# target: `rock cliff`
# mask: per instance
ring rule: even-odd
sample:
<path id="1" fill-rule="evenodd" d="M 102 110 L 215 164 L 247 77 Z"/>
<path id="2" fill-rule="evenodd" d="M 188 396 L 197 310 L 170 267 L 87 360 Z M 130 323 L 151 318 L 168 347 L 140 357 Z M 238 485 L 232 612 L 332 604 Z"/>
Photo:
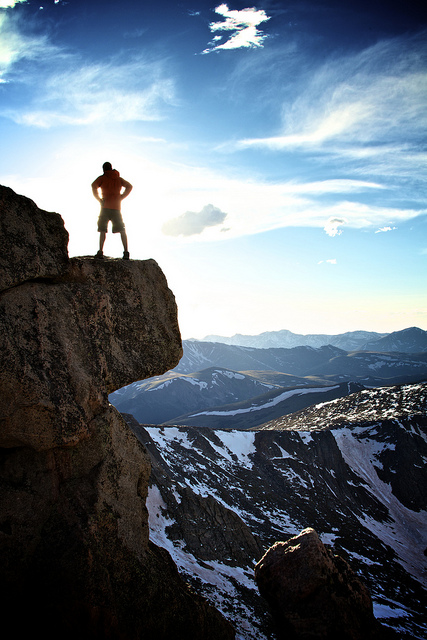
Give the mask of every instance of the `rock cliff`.
<path id="1" fill-rule="evenodd" d="M 33 202 L 0 185 L 0 229 L 2 246 L 0 284 L 0 580 L 4 622 L 11 622 L 15 633 L 43 632 L 45 637 L 141 639 L 161 638 L 226 639 L 235 637 L 231 625 L 183 582 L 168 553 L 149 541 L 146 501 L 150 464 L 146 451 L 108 400 L 108 394 L 130 382 L 163 373 L 177 364 L 182 353 L 175 300 L 158 265 L 153 261 L 95 260 L 89 257 L 68 259 L 67 247 L 68 237 L 60 215 L 39 210 Z"/>

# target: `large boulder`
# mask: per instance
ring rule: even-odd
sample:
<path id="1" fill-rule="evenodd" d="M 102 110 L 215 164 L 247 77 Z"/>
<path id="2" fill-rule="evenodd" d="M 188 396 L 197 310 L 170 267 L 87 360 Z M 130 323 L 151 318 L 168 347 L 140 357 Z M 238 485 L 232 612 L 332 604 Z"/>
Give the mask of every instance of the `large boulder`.
<path id="1" fill-rule="evenodd" d="M 96 260 L 92 258 L 72 258 L 63 277 L 41 281 L 29 281 L 2 292 L 0 303 L 0 446 L 11 447 L 26 445 L 38 450 L 75 443 L 87 436 L 91 419 L 108 406 L 107 394 L 132 382 L 163 373 L 179 362 L 182 352 L 175 300 L 156 261 Z"/>
<path id="2" fill-rule="evenodd" d="M 269 604 L 276 626 L 278 637 L 282 640 L 309 640 L 313 639 L 338 640 L 384 640 L 395 636 L 378 623 L 374 616 L 371 598 L 367 589 L 345 560 L 328 550 L 313 529 L 309 528 L 285 542 L 277 542 L 268 550 L 255 567 L 255 577 L 260 593 Z"/>

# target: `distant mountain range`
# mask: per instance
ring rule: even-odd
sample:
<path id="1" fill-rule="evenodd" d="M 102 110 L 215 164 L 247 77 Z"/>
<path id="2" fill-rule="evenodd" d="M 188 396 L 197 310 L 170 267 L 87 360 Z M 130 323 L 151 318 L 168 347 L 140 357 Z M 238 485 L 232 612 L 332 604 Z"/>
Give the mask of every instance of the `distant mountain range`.
<path id="1" fill-rule="evenodd" d="M 110 401 L 120 412 L 132 414 L 140 423 L 207 426 L 213 428 L 249 429 L 321 402 L 348 395 L 364 388 L 389 386 L 427 380 L 427 351 L 398 351 L 378 352 L 370 350 L 348 351 L 330 345 L 317 348 L 302 346 L 290 348 L 258 348 L 199 341 L 183 341 L 183 358 L 175 369 L 161 376 L 133 383 L 111 394 Z M 426 333 L 418 329 L 410 329 L 378 339 L 383 345 L 411 349 L 421 346 Z"/>
<path id="2" fill-rule="evenodd" d="M 393 351 L 412 353 L 427 351 L 427 332 L 415 327 L 401 330 L 390 334 L 362 331 L 356 331 L 333 335 L 323 334 L 309 334 L 305 335 L 293 333 L 287 330 L 265 332 L 258 335 L 248 335 L 236 334 L 230 337 L 211 335 L 205 337 L 201 342 L 217 342 L 225 344 L 258 348 L 291 348 L 301 346 L 307 346 L 318 348 L 328 345 L 334 346 L 347 351 L 360 350 Z"/>
<path id="3" fill-rule="evenodd" d="M 184 341 L 183 345 L 184 355 L 174 371 L 179 373 L 188 374 L 211 367 L 221 367 L 250 374 L 256 371 L 279 372 L 301 377 L 313 376 L 331 382 L 357 381 L 367 386 L 380 386 L 422 380 L 427 373 L 427 352 L 413 353 L 397 352 L 347 351 L 331 346 L 324 346 L 319 348 L 305 347 L 261 349 L 216 343 Z"/>

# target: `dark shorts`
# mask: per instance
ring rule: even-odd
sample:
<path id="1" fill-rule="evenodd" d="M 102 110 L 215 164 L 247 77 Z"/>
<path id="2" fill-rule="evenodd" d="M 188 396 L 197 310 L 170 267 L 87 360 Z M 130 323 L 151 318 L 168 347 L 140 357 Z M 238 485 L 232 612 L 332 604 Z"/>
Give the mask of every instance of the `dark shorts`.
<path id="1" fill-rule="evenodd" d="M 100 213 L 98 220 L 98 232 L 108 232 L 108 223 L 111 219 L 112 225 L 112 232 L 117 233 L 123 231 L 125 227 L 120 210 L 110 209 L 102 207 Z"/>

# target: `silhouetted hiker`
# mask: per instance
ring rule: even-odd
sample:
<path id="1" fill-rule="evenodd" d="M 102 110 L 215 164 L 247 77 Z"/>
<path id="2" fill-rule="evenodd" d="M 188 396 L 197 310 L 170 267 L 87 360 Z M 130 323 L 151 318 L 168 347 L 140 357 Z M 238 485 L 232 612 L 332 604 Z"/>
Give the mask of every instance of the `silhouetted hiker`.
<path id="1" fill-rule="evenodd" d="M 131 184 L 122 178 L 117 170 L 113 170 L 110 162 L 103 163 L 103 175 L 99 176 L 92 184 L 92 191 L 94 196 L 102 206 L 98 220 L 98 230 L 100 233 L 99 250 L 95 257 L 98 258 L 104 258 L 103 249 L 108 229 L 108 223 L 111 219 L 113 233 L 120 233 L 124 250 L 123 259 L 129 259 L 128 244 L 127 236 L 121 212 L 121 201 L 129 195 L 133 187 Z M 102 199 L 99 195 L 98 189 L 101 189 Z"/>

